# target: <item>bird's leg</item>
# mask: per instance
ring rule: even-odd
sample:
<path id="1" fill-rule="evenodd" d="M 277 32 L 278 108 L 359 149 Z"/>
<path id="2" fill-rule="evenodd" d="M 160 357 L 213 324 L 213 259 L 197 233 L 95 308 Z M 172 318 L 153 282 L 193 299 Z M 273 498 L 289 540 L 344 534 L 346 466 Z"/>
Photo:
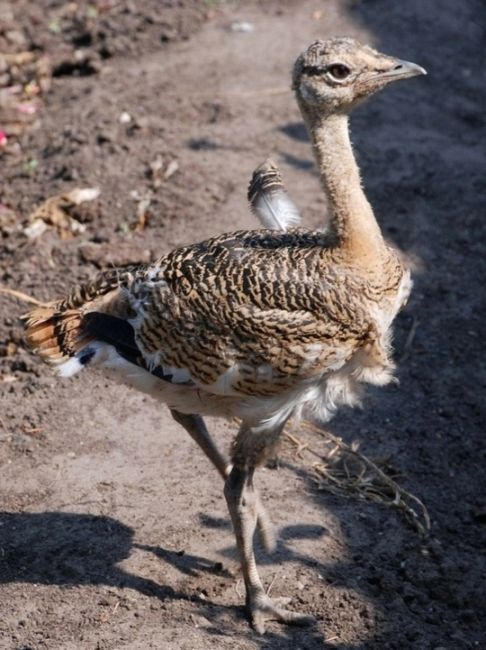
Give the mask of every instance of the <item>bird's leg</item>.
<path id="1" fill-rule="evenodd" d="M 227 458 L 222 455 L 211 436 L 202 417 L 198 415 L 182 413 L 176 410 L 171 409 L 171 414 L 175 421 L 182 426 L 199 446 L 218 471 L 225 481 L 231 472 L 232 467 Z M 272 524 L 265 509 L 262 504 L 257 493 L 256 496 L 256 506 L 258 531 L 262 544 L 267 552 L 272 552 L 276 544 L 274 532 Z"/>
<path id="2" fill-rule="evenodd" d="M 198 415 L 182 413 L 176 410 L 171 409 L 171 414 L 175 421 L 183 427 L 192 438 L 199 446 L 225 480 L 231 471 L 231 465 L 227 459 L 221 453 L 210 435 L 208 430 L 202 417 Z"/>
<path id="3" fill-rule="evenodd" d="M 253 538 L 257 520 L 258 497 L 253 485 L 254 465 L 247 467 L 237 462 L 241 454 L 234 453 L 234 459 L 235 463 L 225 483 L 225 496 L 233 524 L 246 590 L 246 604 L 254 628 L 259 634 L 263 634 L 265 630 L 265 620 L 272 619 L 289 624 L 306 625 L 315 622 L 313 617 L 293 612 L 280 607 L 266 594 L 259 576 L 253 548 Z M 238 438 L 245 434 L 245 430 L 241 430 L 236 440 L 235 449 L 238 449 Z M 265 436 L 265 433 L 259 433 L 258 436 Z"/>

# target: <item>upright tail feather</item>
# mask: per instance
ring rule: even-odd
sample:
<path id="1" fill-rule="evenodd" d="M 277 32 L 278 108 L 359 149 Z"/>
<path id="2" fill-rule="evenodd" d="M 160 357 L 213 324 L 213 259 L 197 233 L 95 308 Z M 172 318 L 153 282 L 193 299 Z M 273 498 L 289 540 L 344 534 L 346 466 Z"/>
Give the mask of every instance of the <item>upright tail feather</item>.
<path id="1" fill-rule="evenodd" d="M 266 159 L 254 172 L 248 188 L 248 198 L 252 211 L 265 228 L 285 231 L 290 227 L 300 225 L 300 215 L 296 207 L 289 197 L 285 189 L 278 169 L 271 159 Z"/>

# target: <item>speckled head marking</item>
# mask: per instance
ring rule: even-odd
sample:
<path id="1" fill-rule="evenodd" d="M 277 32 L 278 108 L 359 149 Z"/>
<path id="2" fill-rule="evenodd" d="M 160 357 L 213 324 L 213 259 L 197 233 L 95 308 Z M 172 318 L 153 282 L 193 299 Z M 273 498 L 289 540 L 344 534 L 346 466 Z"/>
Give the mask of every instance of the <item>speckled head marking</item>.
<path id="1" fill-rule="evenodd" d="M 295 64 L 293 74 L 293 87 L 299 101 L 322 110 L 348 112 L 358 102 L 384 87 L 390 82 L 426 73 L 424 69 L 415 64 L 385 55 L 351 38 L 333 38 L 325 41 L 317 41 L 310 45 L 306 51 L 299 56 Z"/>

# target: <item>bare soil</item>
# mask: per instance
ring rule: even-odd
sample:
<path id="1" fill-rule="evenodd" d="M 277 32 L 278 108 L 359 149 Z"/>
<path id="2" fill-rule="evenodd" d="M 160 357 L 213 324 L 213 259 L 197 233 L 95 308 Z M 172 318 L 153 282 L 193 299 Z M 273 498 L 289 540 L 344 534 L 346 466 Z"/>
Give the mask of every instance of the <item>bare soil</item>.
<path id="1" fill-rule="evenodd" d="M 481 0 L 233 2 L 97 0 L 87 2 L 5 0 L 1 2 L 0 52 L 35 54 L 31 63 L 0 65 L 0 85 L 18 85 L 17 94 L 0 93 L 0 126 L 9 140 L 1 151 L 0 222 L 0 283 L 44 300 L 62 295 L 68 287 L 104 266 L 146 260 L 176 246 L 255 223 L 246 206 L 246 186 L 253 168 L 272 153 L 308 226 L 325 223 L 326 209 L 309 144 L 288 85 L 293 59 L 312 39 L 347 34 L 426 67 L 430 76 L 398 84 L 359 110 L 353 118 L 353 134 L 367 190 L 386 235 L 415 260 L 415 288 L 411 302 L 397 320 L 396 343 L 400 385 L 370 392 L 363 411 L 342 411 L 329 426 L 346 441 L 357 440 L 370 458 L 389 458 L 402 485 L 426 502 L 432 521 L 430 538 L 424 540 L 393 510 L 367 501 L 339 498 L 317 488 L 309 458 L 284 445 L 277 468 L 260 469 L 257 480 L 280 537 L 275 555 L 258 554 L 263 580 L 274 596 L 290 595 L 293 607 L 316 615 L 318 624 L 309 630 L 269 624 L 266 636 L 257 638 L 245 619 L 242 587 L 220 478 L 162 406 L 88 371 L 71 380 L 60 380 L 24 348 L 19 317 L 28 307 L 12 297 L 0 296 L 0 649 L 259 649 L 466 649 L 486 646 L 485 548 L 486 544 L 484 366 L 484 160 L 486 85 L 484 60 L 486 12 Z M 100 198 L 77 208 L 72 215 L 86 227 L 75 235 L 52 227 L 31 242 L 24 232 L 30 212 L 47 198 L 77 187 L 99 187 Z M 229 422 L 209 421 L 216 438 L 227 449 L 234 428 Z M 319 452 L 319 436 L 297 431 L 297 435 Z M 35 114 L 16 105 L 35 102 Z"/>

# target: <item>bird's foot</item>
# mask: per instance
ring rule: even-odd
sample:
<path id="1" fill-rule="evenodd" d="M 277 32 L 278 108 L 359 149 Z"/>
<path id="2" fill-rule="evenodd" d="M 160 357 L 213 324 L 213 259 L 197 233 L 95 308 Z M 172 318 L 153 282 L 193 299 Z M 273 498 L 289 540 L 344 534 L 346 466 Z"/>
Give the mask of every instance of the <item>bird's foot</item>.
<path id="1" fill-rule="evenodd" d="M 265 592 L 258 590 L 254 594 L 249 595 L 247 605 L 250 615 L 252 624 L 255 630 L 259 634 L 264 634 L 265 630 L 265 622 L 268 620 L 276 620 L 279 622 L 292 625 L 305 626 L 311 625 L 315 623 L 315 619 L 313 616 L 299 613 L 286 609 L 281 606 L 289 603 L 290 599 L 284 598 L 272 600 Z"/>

